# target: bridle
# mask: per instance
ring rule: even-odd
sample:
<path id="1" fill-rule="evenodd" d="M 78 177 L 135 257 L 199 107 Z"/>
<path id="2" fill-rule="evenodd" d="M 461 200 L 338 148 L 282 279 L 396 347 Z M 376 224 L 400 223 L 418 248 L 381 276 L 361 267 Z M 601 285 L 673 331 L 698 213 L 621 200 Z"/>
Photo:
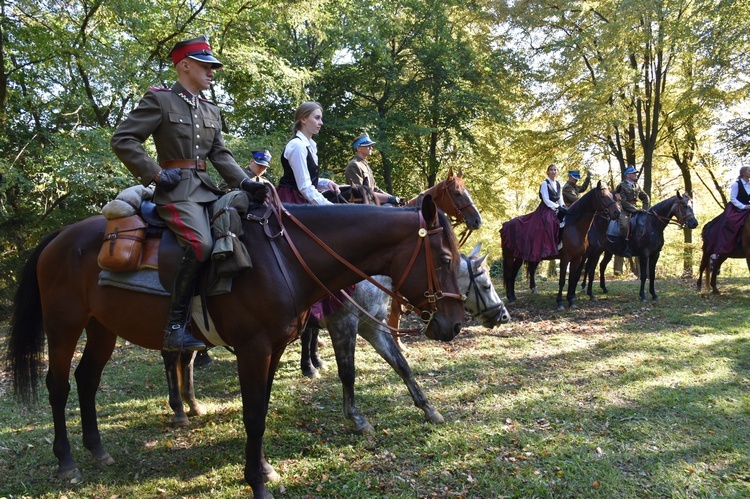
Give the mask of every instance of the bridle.
<path id="1" fill-rule="evenodd" d="M 662 216 L 650 209 L 645 213 L 655 217 L 662 222 L 665 226 L 670 224 L 677 225 L 680 229 L 684 229 L 687 222 L 688 216 L 682 202 L 682 198 L 676 195 L 675 198 L 676 199 L 675 203 L 667 216 Z M 672 214 L 674 210 L 677 218 L 676 221 L 672 219 Z"/>
<path id="2" fill-rule="evenodd" d="M 450 201 L 450 205 L 452 206 L 452 210 L 444 210 L 446 214 L 452 219 L 452 228 L 462 224 L 465 220 L 464 210 L 471 208 L 479 212 L 470 196 L 468 196 L 469 200 L 467 203 L 460 205 L 457 202 L 450 194 L 451 188 L 456 185 L 456 177 L 454 176 L 446 180 L 444 184 L 439 184 L 424 192 L 427 194 L 432 194 L 436 200 L 436 204 L 441 204 L 440 200 L 447 197 Z M 463 229 L 461 233 L 457 236 L 459 248 L 469 239 L 473 231 L 467 227 Z"/>
<path id="3" fill-rule="evenodd" d="M 608 203 L 604 206 L 603 199 L 604 199 L 603 192 L 604 188 L 598 187 L 594 189 L 598 189 L 597 198 L 600 205 L 603 205 L 600 211 L 607 214 L 609 217 L 609 209 L 613 204 L 617 204 L 617 202 L 611 195 Z"/>
<path id="4" fill-rule="evenodd" d="M 397 303 L 408 311 L 417 314 L 423 325 L 419 330 L 427 330 L 436 313 L 438 301 L 444 298 L 452 298 L 464 301 L 464 296 L 456 293 L 446 293 L 441 290 L 436 268 L 433 262 L 430 238 L 442 235 L 443 227 L 428 228 L 421 211 L 417 211 L 419 228 L 417 241 L 411 257 L 401 277 L 392 289 L 388 289 L 347 261 L 328 246 L 287 210 L 283 207 L 274 188 L 273 192 L 274 202 L 270 202 L 263 216 L 259 217 L 250 213 L 246 216 L 247 220 L 259 223 L 270 240 L 281 269 L 290 290 L 293 289 L 291 281 L 281 261 L 280 254 L 275 243 L 281 237 L 285 238 L 294 255 L 310 277 L 342 306 L 344 305 L 327 286 L 325 286 L 309 267 L 286 231 L 282 219 L 286 217 L 304 232 L 317 244 L 338 261 L 363 279 L 367 280 L 387 294 Z M 427 273 L 427 289 L 424 293 L 425 299 L 417 304 L 412 304 L 399 290 L 411 272 L 422 248 L 424 248 L 425 262 Z M 273 216 L 279 225 L 278 233 L 270 233 L 269 219 Z M 344 292 L 345 296 L 363 313 L 375 320 L 363 307 L 355 302 Z M 415 332 L 410 328 L 409 333 Z"/>
<path id="5" fill-rule="evenodd" d="M 493 316 L 498 315 L 493 312 L 501 310 L 503 306 L 501 301 L 501 305 L 487 306 L 487 302 L 479 290 L 479 287 L 476 278 L 484 274 L 484 272 L 474 273 L 471 258 L 465 255 L 461 255 L 462 258 L 467 265 L 469 277 L 469 284 L 463 296 L 466 302 L 472 291 L 474 292 L 477 300 L 477 305 L 478 311 L 475 313 L 469 313 L 470 316 L 475 319 L 480 316 L 487 315 L 489 312 Z"/>

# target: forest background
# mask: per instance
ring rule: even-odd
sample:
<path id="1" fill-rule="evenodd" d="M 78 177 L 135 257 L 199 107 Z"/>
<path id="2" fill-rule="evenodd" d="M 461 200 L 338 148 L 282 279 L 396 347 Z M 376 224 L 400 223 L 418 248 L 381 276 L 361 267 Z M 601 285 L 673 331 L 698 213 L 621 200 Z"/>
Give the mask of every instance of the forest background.
<path id="1" fill-rule="evenodd" d="M 281 171 L 279 158 L 289 137 L 296 105 L 314 99 L 324 106 L 324 126 L 317 138 L 323 175 L 341 182 L 353 138 L 365 130 L 378 144 L 370 161 L 380 187 L 407 199 L 444 178 L 449 168 L 460 169 L 486 224 L 471 240 L 484 243 L 493 258 L 500 255 L 498 229 L 504 221 L 534 209 L 547 164 L 558 163 L 563 181 L 571 168 L 616 187 L 623 169 L 631 164 L 642 170 L 640 182 L 655 203 L 684 190 L 694 196 L 696 214 L 702 225 L 723 211 L 731 184 L 750 153 L 750 59 L 750 0 L 604 0 L 600 1 L 472 0 L 310 0 L 223 0 L 142 2 L 131 0 L 44 1 L 1 0 L 0 13 L 0 311 L 8 311 L 21 265 L 44 234 L 95 213 L 134 179 L 108 148 L 111 134 L 150 86 L 171 86 L 176 76 L 167 55 L 175 42 L 206 33 L 215 54 L 224 64 L 207 96 L 222 108 L 225 139 L 241 165 L 246 165 L 252 150 L 266 146 L 275 157 L 267 175 L 275 182 Z M 700 246 L 699 230 L 670 230 L 660 272 L 691 274 Z"/>

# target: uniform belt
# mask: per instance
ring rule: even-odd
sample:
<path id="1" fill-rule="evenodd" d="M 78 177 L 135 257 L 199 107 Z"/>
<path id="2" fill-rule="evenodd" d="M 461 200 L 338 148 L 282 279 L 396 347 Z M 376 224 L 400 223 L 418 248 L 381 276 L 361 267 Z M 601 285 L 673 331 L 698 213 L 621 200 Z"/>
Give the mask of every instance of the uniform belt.
<path id="1" fill-rule="evenodd" d="M 176 160 L 165 160 L 160 163 L 160 166 L 165 169 L 171 169 L 175 168 L 184 169 L 195 169 L 199 171 L 206 171 L 206 162 L 203 160 L 178 159 Z"/>

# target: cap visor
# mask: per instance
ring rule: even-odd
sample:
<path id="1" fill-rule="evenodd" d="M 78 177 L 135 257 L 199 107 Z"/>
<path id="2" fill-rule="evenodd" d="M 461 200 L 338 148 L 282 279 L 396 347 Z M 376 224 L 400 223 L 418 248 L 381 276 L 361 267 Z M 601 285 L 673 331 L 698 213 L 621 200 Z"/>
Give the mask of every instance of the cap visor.
<path id="1" fill-rule="evenodd" d="M 199 61 L 212 64 L 212 69 L 220 69 L 224 65 L 212 56 L 208 55 L 190 55 L 186 57 Z"/>

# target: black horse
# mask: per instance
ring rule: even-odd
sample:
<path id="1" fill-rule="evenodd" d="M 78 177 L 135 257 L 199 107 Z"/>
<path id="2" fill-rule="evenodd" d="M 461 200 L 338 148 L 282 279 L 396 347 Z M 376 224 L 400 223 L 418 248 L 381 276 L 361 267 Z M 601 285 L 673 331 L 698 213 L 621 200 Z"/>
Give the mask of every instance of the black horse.
<path id="1" fill-rule="evenodd" d="M 664 242 L 663 232 L 674 216 L 680 227 L 696 228 L 699 224 L 693 212 L 692 200 L 688 194 L 681 194 L 678 190 L 676 195 L 660 202 L 645 212 L 636 213 L 630 219 L 630 235 L 627 242 L 631 254 L 638 257 L 641 286 L 639 294 L 641 301 L 646 301 L 645 292 L 645 280 L 650 279 L 649 292 L 654 300 L 658 299 L 654 285 L 656 264 L 659 258 Z M 602 231 L 604 222 L 596 219 L 589 234 L 589 249 L 585 267 L 585 275 L 588 282 L 587 293 L 593 301 L 592 283 L 596 266 L 600 255 L 605 254 L 599 266 L 600 272 L 600 286 L 604 293 L 608 293 L 605 282 L 605 269 L 614 254 L 623 256 L 623 248 L 609 241 L 606 236 L 606 227 Z"/>

